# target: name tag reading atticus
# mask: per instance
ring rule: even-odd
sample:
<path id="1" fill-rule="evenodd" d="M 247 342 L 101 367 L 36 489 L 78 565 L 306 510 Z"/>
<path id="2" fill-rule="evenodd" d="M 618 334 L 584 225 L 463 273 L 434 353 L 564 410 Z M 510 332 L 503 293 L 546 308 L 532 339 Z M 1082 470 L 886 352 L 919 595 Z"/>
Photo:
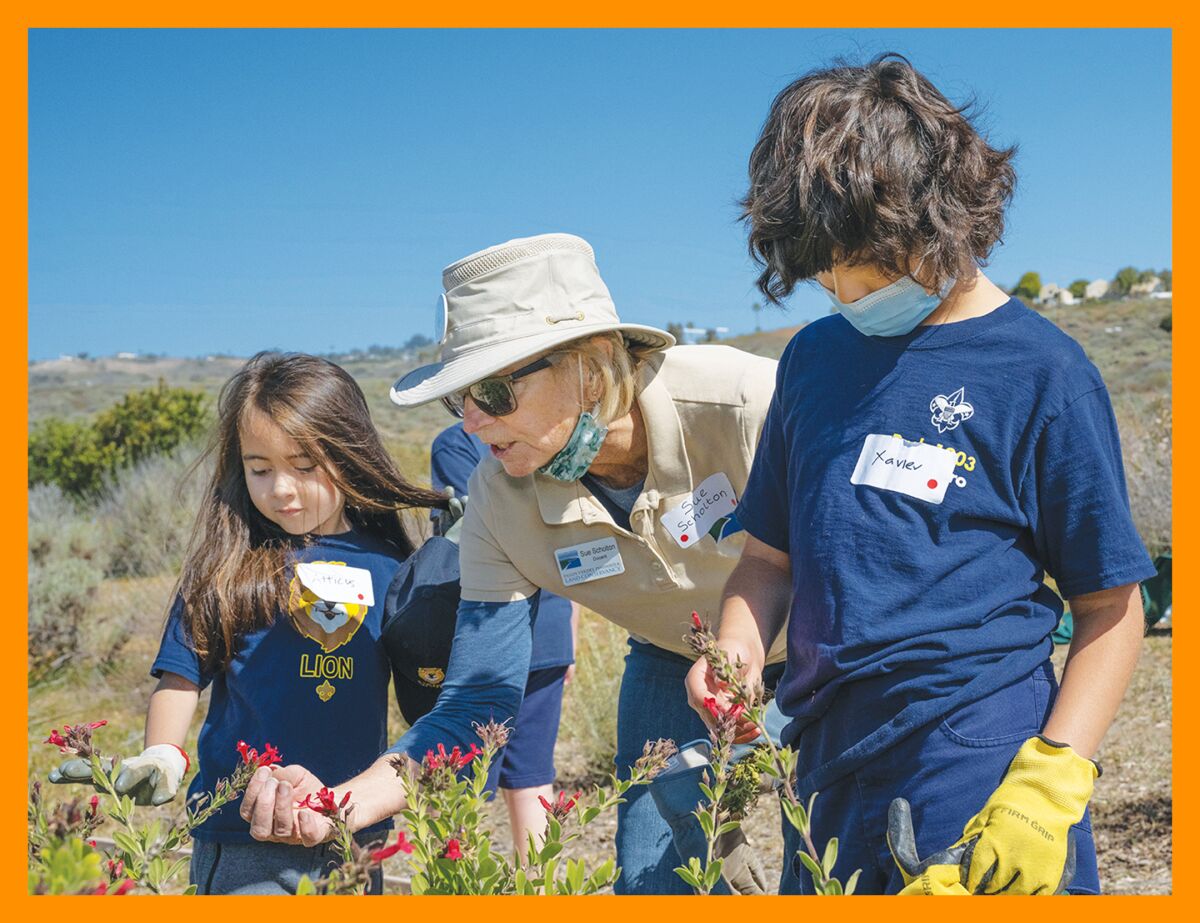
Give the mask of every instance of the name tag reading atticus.
<path id="1" fill-rule="evenodd" d="M 370 606 L 374 605 L 373 588 L 370 570 L 326 562 L 303 562 L 296 565 L 296 572 L 302 584 L 326 602 L 347 603 Z"/>
<path id="2" fill-rule="evenodd" d="M 952 478 L 956 460 L 956 452 L 919 442 L 912 442 L 890 435 L 872 434 L 867 436 L 850 480 L 852 484 L 868 486 L 900 493 L 936 504 L 941 504 Z"/>

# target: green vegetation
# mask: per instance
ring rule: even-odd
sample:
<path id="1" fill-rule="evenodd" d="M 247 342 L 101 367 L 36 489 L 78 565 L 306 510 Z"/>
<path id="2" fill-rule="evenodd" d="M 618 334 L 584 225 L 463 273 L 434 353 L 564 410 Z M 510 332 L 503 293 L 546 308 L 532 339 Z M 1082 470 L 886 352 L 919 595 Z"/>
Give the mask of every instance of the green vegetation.
<path id="1" fill-rule="evenodd" d="M 70 495 L 80 498 L 98 496 L 107 478 L 120 469 L 129 467 L 148 457 L 170 451 L 202 431 L 209 424 L 208 401 L 204 392 L 168 386 L 161 379 L 157 387 L 127 394 L 121 401 L 87 422 L 67 420 L 52 416 L 35 425 L 29 435 L 29 485 L 54 484 Z"/>

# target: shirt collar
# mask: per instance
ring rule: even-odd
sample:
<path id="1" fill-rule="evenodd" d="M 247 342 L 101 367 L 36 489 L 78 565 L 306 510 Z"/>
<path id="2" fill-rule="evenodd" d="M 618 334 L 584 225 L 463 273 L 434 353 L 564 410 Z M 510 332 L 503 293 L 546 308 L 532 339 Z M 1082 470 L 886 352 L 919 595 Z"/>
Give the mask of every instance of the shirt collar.
<path id="1" fill-rule="evenodd" d="M 673 399 L 658 376 L 664 357 L 661 352 L 644 362 L 639 374 L 637 399 L 646 429 L 648 448 L 648 472 L 643 493 L 653 492 L 664 498 L 688 492 L 692 489 L 691 472 L 686 453 L 682 426 Z M 612 521 L 607 513 L 578 482 L 562 482 L 537 472 L 532 479 L 542 520 L 547 524 L 564 524 L 580 521 L 589 523 L 599 520 Z M 652 505 L 658 505 L 656 496 Z"/>

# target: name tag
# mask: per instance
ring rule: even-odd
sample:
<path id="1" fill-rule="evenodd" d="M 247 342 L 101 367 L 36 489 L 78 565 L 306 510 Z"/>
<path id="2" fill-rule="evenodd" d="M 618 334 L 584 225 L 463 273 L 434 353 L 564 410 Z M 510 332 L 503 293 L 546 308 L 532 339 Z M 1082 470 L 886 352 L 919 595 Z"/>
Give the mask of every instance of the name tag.
<path id="1" fill-rule="evenodd" d="M 707 477 L 682 504 L 667 511 L 661 518 L 662 525 L 681 548 L 694 547 L 703 536 L 721 519 L 730 515 L 736 506 L 737 502 L 731 483 L 725 473 L 720 472 Z"/>
<path id="2" fill-rule="evenodd" d="M 850 480 L 852 484 L 868 486 L 900 493 L 936 504 L 941 504 L 952 478 L 956 460 L 955 452 L 919 442 L 910 442 L 890 435 L 872 434 L 867 436 Z"/>
<path id="3" fill-rule="evenodd" d="M 559 572 L 565 586 L 571 586 L 620 574 L 625 570 L 615 538 L 606 538 L 558 549 L 554 553 Z"/>
<path id="4" fill-rule="evenodd" d="M 304 586 L 326 602 L 347 603 L 370 606 L 374 606 L 373 586 L 370 570 L 325 562 L 303 562 L 296 565 L 297 575 Z"/>

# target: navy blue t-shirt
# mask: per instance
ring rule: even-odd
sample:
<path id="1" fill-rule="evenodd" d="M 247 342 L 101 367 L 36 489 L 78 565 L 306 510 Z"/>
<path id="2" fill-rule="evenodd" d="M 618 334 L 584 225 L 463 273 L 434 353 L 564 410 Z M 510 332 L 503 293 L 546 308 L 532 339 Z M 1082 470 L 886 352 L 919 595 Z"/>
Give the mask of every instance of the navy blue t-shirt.
<path id="1" fill-rule="evenodd" d="M 1028 675 L 1049 656 L 1062 602 L 1042 581 L 1048 572 L 1065 598 L 1138 582 L 1155 572 L 1131 520 L 1115 418 L 1100 374 L 1072 338 L 1015 299 L 984 316 L 950 324 L 924 326 L 902 337 L 864 337 L 838 314 L 811 323 L 794 336 L 781 359 L 774 396 L 737 515 L 749 534 L 790 555 L 793 587 L 786 672 L 777 693 L 783 713 L 792 718 L 783 740 L 799 743 L 799 786 L 811 792 L 861 765 L 912 730 Z"/>
<path id="2" fill-rule="evenodd" d="M 431 481 L 435 490 L 443 490 L 448 486 L 453 487 L 458 496 L 466 495 L 470 476 L 487 450 L 485 444 L 475 435 L 465 433 L 461 422 L 444 429 L 434 440 L 431 450 Z M 532 659 L 529 670 L 535 670 L 568 665 L 574 661 L 574 654 L 570 621 L 571 605 L 569 600 L 545 590 L 541 590 L 537 619 L 534 626 Z"/>
<path id="3" fill-rule="evenodd" d="M 387 589 L 400 564 L 396 548 L 374 537 L 354 531 L 321 537 L 295 551 L 295 562 L 325 562 L 368 571 L 375 605 L 338 602 L 328 603 L 290 574 L 292 594 L 288 613 L 281 613 L 271 626 L 242 637 L 229 667 L 213 673 L 202 671 L 182 619 L 183 601 L 174 605 L 151 673 L 157 677 L 169 670 L 204 688 L 212 683 L 211 701 L 198 739 L 198 772 L 189 788 L 189 797 L 214 789 L 218 779 L 230 776 L 240 759 L 235 747 L 240 739 L 261 752 L 267 741 L 279 749 L 284 763 L 304 765 L 330 786 L 362 773 L 387 747 L 387 693 L 391 670 L 379 637 Z M 240 817 L 237 802 L 232 802 L 194 832 L 197 839 L 221 842 L 253 842 L 247 822 Z M 383 831 L 392 826 L 389 819 L 364 832 Z"/>

